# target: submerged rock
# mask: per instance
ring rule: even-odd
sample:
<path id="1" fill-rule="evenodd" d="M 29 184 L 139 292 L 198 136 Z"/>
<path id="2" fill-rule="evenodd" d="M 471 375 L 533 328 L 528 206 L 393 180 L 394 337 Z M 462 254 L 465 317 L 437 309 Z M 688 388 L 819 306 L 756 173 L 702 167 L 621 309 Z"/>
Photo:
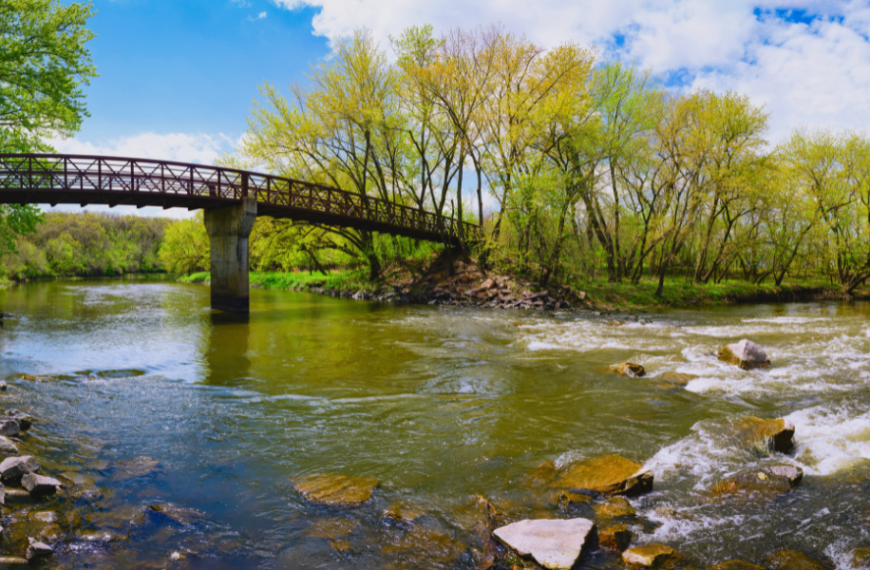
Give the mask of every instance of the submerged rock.
<path id="1" fill-rule="evenodd" d="M 560 477 L 549 486 L 554 488 L 577 491 L 584 491 L 607 495 L 625 495 L 632 496 L 651 491 L 653 486 L 653 473 L 647 470 L 641 465 L 616 454 L 612 454 L 585 460 L 573 465 Z"/>
<path id="2" fill-rule="evenodd" d="M 338 475 L 312 475 L 293 481 L 294 488 L 306 499 L 313 502 L 333 506 L 357 506 L 368 500 L 379 483 L 378 479 L 370 478 L 357 478 Z"/>
<path id="3" fill-rule="evenodd" d="M 525 520 L 496 529 L 493 534 L 507 546 L 515 551 L 521 556 L 530 556 L 539 564 L 548 569 L 569 569 L 575 564 L 595 526 L 592 521 L 580 518 L 565 520 Z"/>
<path id="4" fill-rule="evenodd" d="M 870 566 L 870 547 L 863 547 L 855 550 L 852 554 L 852 566 L 855 568 Z"/>
<path id="5" fill-rule="evenodd" d="M 58 488 L 62 486 L 62 483 L 56 479 L 34 473 L 28 473 L 22 477 L 22 487 L 28 491 L 32 495 L 51 495 L 56 493 Z"/>
<path id="6" fill-rule="evenodd" d="M 625 497 L 611 497 L 605 502 L 594 505 L 593 509 L 597 516 L 601 518 L 613 518 L 629 516 L 634 516 L 636 511 Z"/>
<path id="7" fill-rule="evenodd" d="M 615 375 L 631 378 L 644 377 L 646 373 L 644 367 L 638 364 L 628 362 L 624 362 L 613 366 L 611 369 Z"/>
<path id="8" fill-rule="evenodd" d="M 609 526 L 599 531 L 599 545 L 604 548 L 620 551 L 626 550 L 631 542 L 632 534 L 627 525 L 623 524 Z"/>
<path id="9" fill-rule="evenodd" d="M 744 339 L 737 343 L 725 346 L 718 352 L 718 359 L 722 361 L 736 366 L 744 370 L 750 370 L 756 368 L 766 367 L 770 365 L 769 359 L 764 349 L 754 342 Z"/>
<path id="10" fill-rule="evenodd" d="M 794 448 L 794 441 L 795 425 L 789 420 L 784 418 L 776 419 L 763 419 L 749 416 L 733 420 L 732 424 L 738 437 L 748 443 L 759 453 L 766 456 L 773 452 L 788 453 Z"/>
<path id="11" fill-rule="evenodd" d="M 338 519 L 325 519 L 316 522 L 302 532 L 306 536 L 327 539 L 337 539 L 351 534 L 359 525 L 359 521 L 345 518 Z"/>
<path id="12" fill-rule="evenodd" d="M 757 493 L 773 495 L 783 494 L 791 490 L 799 484 L 802 478 L 802 471 L 798 468 L 790 466 L 777 466 L 764 468 L 738 474 L 727 478 L 715 484 L 711 491 L 715 495 L 720 496 L 747 493 Z"/>
<path id="13" fill-rule="evenodd" d="M 549 502 L 550 504 L 559 506 L 563 510 L 568 508 L 572 504 L 580 504 L 592 502 L 595 498 L 590 495 L 563 490 L 549 492 Z"/>
<path id="14" fill-rule="evenodd" d="M 771 570 L 831 570 L 831 567 L 799 551 L 791 549 L 783 549 L 768 555 L 765 560 L 767 567 Z"/>
<path id="15" fill-rule="evenodd" d="M 112 480 L 117 481 L 123 481 L 151 474 L 157 470 L 159 462 L 151 457 L 143 456 L 134 458 L 115 464 L 117 471 L 112 475 Z"/>
<path id="16" fill-rule="evenodd" d="M 549 460 L 545 461 L 522 477 L 522 481 L 523 485 L 532 488 L 546 486 L 557 476 L 558 470 L 554 462 Z"/>
<path id="17" fill-rule="evenodd" d="M 623 552 L 622 557 L 623 561 L 629 566 L 649 569 L 652 570 L 662 570 L 671 568 L 679 562 L 681 557 L 677 551 L 666 545 L 655 543 L 631 548 Z"/>
<path id="18" fill-rule="evenodd" d="M 767 570 L 765 567 L 751 563 L 738 559 L 733 559 L 709 567 L 705 570 Z"/>
<path id="19" fill-rule="evenodd" d="M 666 382 L 680 386 L 686 386 L 691 381 L 697 378 L 697 375 L 675 372 L 665 372 L 659 376 L 660 379 Z"/>
<path id="20" fill-rule="evenodd" d="M 0 477 L 3 480 L 11 480 L 18 479 L 29 473 L 37 472 L 41 467 L 32 456 L 21 456 L 19 457 L 9 457 L 0 462 Z"/>
<path id="21" fill-rule="evenodd" d="M 0 556 L 0 567 L 6 567 L 25 566 L 29 565 L 29 561 L 26 558 L 9 556 Z"/>
<path id="22" fill-rule="evenodd" d="M 155 504 L 148 507 L 149 510 L 160 513 L 169 519 L 181 525 L 188 525 L 205 518 L 205 514 L 197 509 L 176 506 L 169 504 Z"/>
<path id="23" fill-rule="evenodd" d="M 382 518 L 383 521 L 399 524 L 409 525 L 426 514 L 425 511 L 403 502 L 394 503 L 388 510 L 384 511 Z"/>

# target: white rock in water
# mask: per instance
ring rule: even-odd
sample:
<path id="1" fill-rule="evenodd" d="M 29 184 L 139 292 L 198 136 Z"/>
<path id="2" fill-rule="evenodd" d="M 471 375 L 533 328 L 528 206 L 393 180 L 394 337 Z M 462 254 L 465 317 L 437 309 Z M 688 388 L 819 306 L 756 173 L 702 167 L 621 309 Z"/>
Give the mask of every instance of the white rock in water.
<path id="1" fill-rule="evenodd" d="M 40 466 L 32 456 L 23 456 L 19 457 L 9 457 L 0 462 L 0 476 L 3 480 L 20 478 L 29 473 L 39 471 Z"/>
<path id="2" fill-rule="evenodd" d="M 745 339 L 734 344 L 728 345 L 719 352 L 718 356 L 720 360 L 724 361 L 737 366 L 744 370 L 748 370 L 753 368 L 769 366 L 770 362 L 765 350 L 759 345 L 749 340 Z"/>
<path id="3" fill-rule="evenodd" d="M 4 436 L 0 435 L 0 454 L 9 455 L 17 455 L 19 451 L 18 447 L 15 442 Z"/>
<path id="4" fill-rule="evenodd" d="M 496 529 L 493 534 L 504 543 L 522 556 L 532 556 L 537 563 L 549 569 L 570 569 L 576 562 L 580 555 L 588 537 L 595 527 L 592 521 L 580 518 L 565 520 L 525 520 Z"/>

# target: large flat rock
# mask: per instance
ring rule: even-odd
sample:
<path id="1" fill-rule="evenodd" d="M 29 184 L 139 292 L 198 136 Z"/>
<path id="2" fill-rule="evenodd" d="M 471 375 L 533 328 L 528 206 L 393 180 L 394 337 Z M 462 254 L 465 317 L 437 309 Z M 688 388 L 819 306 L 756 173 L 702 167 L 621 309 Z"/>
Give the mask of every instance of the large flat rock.
<path id="1" fill-rule="evenodd" d="M 357 506 L 368 500 L 379 483 L 377 479 L 369 478 L 358 478 L 339 475 L 312 475 L 295 480 L 293 484 L 294 488 L 306 499 L 313 502 L 333 506 Z"/>
<path id="2" fill-rule="evenodd" d="M 496 529 L 493 534 L 507 546 L 522 556 L 530 556 L 539 564 L 548 569 L 570 569 L 580 556 L 587 539 L 595 527 L 592 521 L 580 518 L 565 520 L 525 520 Z"/>
<path id="3" fill-rule="evenodd" d="M 651 491 L 653 484 L 653 476 L 652 472 L 645 470 L 643 466 L 618 455 L 614 454 L 585 460 L 570 466 L 564 474 L 550 485 L 554 488 L 597 493 L 605 495 L 614 495 L 618 494 L 632 496 Z"/>

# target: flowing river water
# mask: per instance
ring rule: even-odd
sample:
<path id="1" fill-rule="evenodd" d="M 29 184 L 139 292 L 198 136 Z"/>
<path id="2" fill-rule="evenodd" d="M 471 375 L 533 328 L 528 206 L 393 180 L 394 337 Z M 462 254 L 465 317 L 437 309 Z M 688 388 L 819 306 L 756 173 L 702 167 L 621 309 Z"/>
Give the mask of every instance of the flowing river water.
<path id="1" fill-rule="evenodd" d="M 563 510 L 531 497 L 522 476 L 546 460 L 561 464 L 613 452 L 647 465 L 655 474 L 654 492 L 630 500 L 637 511 L 634 544 L 661 542 L 677 548 L 694 566 L 703 567 L 735 557 L 758 563 L 775 548 L 797 548 L 844 569 L 852 567 L 851 552 L 870 545 L 870 304 L 837 302 L 749 306 L 654 313 L 616 328 L 607 317 L 565 312 L 548 313 L 383 305 L 282 291 L 252 290 L 250 318 L 245 320 L 210 312 L 208 287 L 157 281 L 37 282 L 0 291 L 0 309 L 15 315 L 0 333 L 0 376 L 10 383 L 1 404 L 30 412 L 38 421 L 21 442 L 22 452 L 36 456 L 47 474 L 78 477 L 81 488 L 37 503 L 6 501 L 0 555 L 21 555 L 27 539 L 55 518 L 58 541 L 51 568 L 473 568 L 475 494 L 484 495 L 512 520 L 535 516 L 596 518 L 589 504 Z M 769 501 L 712 500 L 707 490 L 720 479 L 744 469 L 784 463 L 800 466 L 806 475 L 799 488 Z M 293 490 L 292 478 L 317 473 L 377 478 L 381 482 L 372 499 L 358 509 L 331 509 L 307 503 Z M 764 458 L 725 436 L 727 421 L 744 416 L 787 417 L 796 425 L 794 453 Z M 718 347 L 747 337 L 767 348 L 773 366 L 747 373 L 715 359 Z M 380 513 L 400 501 L 426 512 L 411 528 L 384 524 Z M 628 360 L 644 365 L 649 377 L 632 379 L 610 375 L 606 366 Z M 684 389 L 656 378 L 667 371 L 697 375 Z M 583 561 L 587 567 L 614 566 L 613 558 L 597 554 Z"/>

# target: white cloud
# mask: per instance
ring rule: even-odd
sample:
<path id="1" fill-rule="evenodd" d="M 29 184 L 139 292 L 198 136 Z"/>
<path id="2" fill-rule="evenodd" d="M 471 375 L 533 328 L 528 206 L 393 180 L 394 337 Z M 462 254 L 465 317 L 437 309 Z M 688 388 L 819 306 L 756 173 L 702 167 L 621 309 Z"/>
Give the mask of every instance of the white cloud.
<path id="1" fill-rule="evenodd" d="M 466 29 L 498 23 L 546 47 L 565 41 L 595 46 L 606 56 L 633 61 L 660 74 L 676 74 L 686 80 L 688 88 L 705 87 L 746 93 L 771 113 L 771 140 L 777 140 L 799 125 L 868 129 L 870 118 L 870 8 L 865 0 L 632 0 L 545 0 L 532 4 L 525 0 L 440 0 L 272 0 L 277 5 L 291 10 L 306 6 L 320 9 L 312 22 L 313 34 L 330 38 L 347 35 L 366 26 L 389 52 L 389 38 L 411 25 L 432 24 L 438 34 L 460 25 Z M 803 10 L 816 17 L 810 25 L 792 17 Z"/>
<path id="2" fill-rule="evenodd" d="M 225 134 L 212 135 L 204 134 L 170 133 L 164 134 L 145 133 L 98 143 L 80 140 L 76 138 L 64 139 L 56 139 L 49 141 L 60 153 L 129 157 L 136 158 L 147 158 L 204 164 L 213 164 L 220 155 L 233 149 L 234 141 Z"/>
<path id="3" fill-rule="evenodd" d="M 105 142 L 95 143 L 74 138 L 66 139 L 55 139 L 48 142 L 59 152 L 65 154 L 75 154 L 145 158 L 203 164 L 213 164 L 220 155 L 234 148 L 236 141 L 223 134 L 212 135 L 202 134 L 170 133 L 165 134 L 146 133 Z M 82 211 L 109 212 L 128 215 L 158 216 L 176 218 L 189 218 L 195 214 L 185 209 L 174 208 L 166 210 L 155 207 L 147 207 L 140 209 L 128 206 L 120 206 L 111 209 L 106 206 L 95 205 L 83 208 L 72 205 L 59 205 L 54 208 L 43 206 L 44 211 Z"/>
<path id="4" fill-rule="evenodd" d="M 267 17 L 267 12 L 263 11 L 258 14 L 258 15 L 254 16 L 250 16 L 249 15 L 248 20 L 252 21 L 256 21 Z"/>

